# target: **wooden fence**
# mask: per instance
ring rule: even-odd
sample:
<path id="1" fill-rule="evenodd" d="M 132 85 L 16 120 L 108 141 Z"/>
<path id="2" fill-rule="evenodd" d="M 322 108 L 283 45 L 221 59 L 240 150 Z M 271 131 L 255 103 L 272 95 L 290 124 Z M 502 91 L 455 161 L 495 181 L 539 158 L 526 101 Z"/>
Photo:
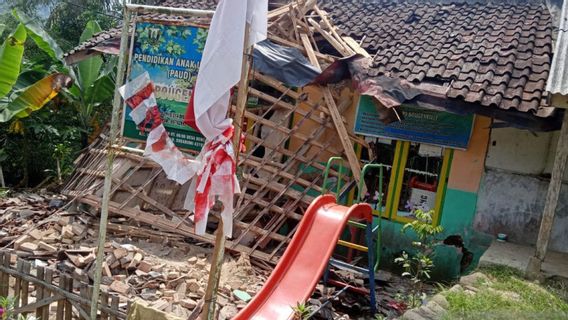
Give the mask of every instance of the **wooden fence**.
<path id="1" fill-rule="evenodd" d="M 29 261 L 25 261 L 8 252 L 0 252 L 0 297 L 15 297 L 15 308 L 14 313 L 21 314 L 28 314 L 35 313 L 36 317 L 42 320 L 53 319 L 59 320 L 80 319 L 90 319 L 88 313 L 93 287 L 86 283 L 79 281 L 71 276 L 48 267 L 34 266 Z M 126 319 L 127 308 L 120 308 L 118 295 L 103 293 L 99 301 L 100 315 L 98 319 L 113 320 Z"/>

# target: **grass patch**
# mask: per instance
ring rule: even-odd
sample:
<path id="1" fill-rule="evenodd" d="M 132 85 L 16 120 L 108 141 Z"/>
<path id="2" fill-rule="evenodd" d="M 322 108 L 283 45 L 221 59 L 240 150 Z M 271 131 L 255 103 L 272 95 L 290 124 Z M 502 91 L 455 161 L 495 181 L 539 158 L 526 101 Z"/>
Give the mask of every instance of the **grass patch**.
<path id="1" fill-rule="evenodd" d="M 568 303 L 554 290 L 548 290 L 541 286 L 523 279 L 521 273 L 512 268 L 494 267 L 480 269 L 492 280 L 487 283 L 476 283 L 477 294 L 466 293 L 465 291 L 447 292 L 446 297 L 450 304 L 450 308 L 445 318 L 446 320 L 455 319 L 500 319 L 507 320 L 542 319 L 553 320 L 568 319 Z"/>
<path id="2" fill-rule="evenodd" d="M 550 279 L 546 281 L 545 285 L 546 289 L 554 294 L 560 298 L 564 301 L 568 303 L 568 280 L 564 279 Z"/>

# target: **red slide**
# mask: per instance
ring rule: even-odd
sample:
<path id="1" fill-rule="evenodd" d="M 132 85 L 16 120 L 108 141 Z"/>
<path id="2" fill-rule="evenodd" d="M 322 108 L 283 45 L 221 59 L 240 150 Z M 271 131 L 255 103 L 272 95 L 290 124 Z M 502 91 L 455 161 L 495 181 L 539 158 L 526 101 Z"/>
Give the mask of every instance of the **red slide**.
<path id="1" fill-rule="evenodd" d="M 233 320 L 283 320 L 292 318 L 294 312 L 292 308 L 299 302 L 303 303 L 309 298 L 326 268 L 330 257 L 349 217 L 355 219 L 361 218 L 370 219 L 373 209 L 367 204 L 359 204 L 351 207 L 347 207 L 336 204 L 334 195 L 324 195 L 318 197 L 311 203 L 286 251 L 263 287 L 248 304 Z"/>

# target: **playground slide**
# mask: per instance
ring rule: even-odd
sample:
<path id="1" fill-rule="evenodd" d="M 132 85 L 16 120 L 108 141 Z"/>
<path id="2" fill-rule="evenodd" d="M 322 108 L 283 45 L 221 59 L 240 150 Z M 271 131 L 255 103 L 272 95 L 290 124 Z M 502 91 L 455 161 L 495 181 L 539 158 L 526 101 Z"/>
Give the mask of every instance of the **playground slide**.
<path id="1" fill-rule="evenodd" d="M 349 207 L 342 206 L 335 203 L 335 197 L 331 195 L 324 195 L 318 197 L 311 203 L 303 217 L 294 236 L 284 254 L 263 287 L 248 304 L 233 320 L 283 320 L 292 318 L 294 312 L 292 308 L 299 302 L 305 302 L 311 295 L 316 285 L 324 272 L 332 253 L 348 219 L 371 217 L 372 209 L 368 204 L 360 204 Z"/>

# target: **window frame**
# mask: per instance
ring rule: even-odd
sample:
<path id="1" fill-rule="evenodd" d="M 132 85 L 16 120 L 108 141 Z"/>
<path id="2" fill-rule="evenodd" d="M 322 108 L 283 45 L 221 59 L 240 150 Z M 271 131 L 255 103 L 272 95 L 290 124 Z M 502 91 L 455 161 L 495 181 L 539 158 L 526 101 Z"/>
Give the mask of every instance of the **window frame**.
<path id="1" fill-rule="evenodd" d="M 410 146 L 410 142 L 397 140 L 397 144 L 395 157 L 392 165 L 393 169 L 391 173 L 386 210 L 389 219 L 396 222 L 403 223 L 408 223 L 414 221 L 414 219 L 398 215 L 398 207 L 402 190 L 404 171 L 406 168 Z M 440 224 L 443 208 L 443 204 L 445 196 L 451 163 L 453 159 L 453 149 L 445 147 L 443 152 L 442 159 L 442 166 L 438 185 L 436 191 L 436 196 L 434 214 L 432 217 L 433 225 L 436 226 Z"/>

